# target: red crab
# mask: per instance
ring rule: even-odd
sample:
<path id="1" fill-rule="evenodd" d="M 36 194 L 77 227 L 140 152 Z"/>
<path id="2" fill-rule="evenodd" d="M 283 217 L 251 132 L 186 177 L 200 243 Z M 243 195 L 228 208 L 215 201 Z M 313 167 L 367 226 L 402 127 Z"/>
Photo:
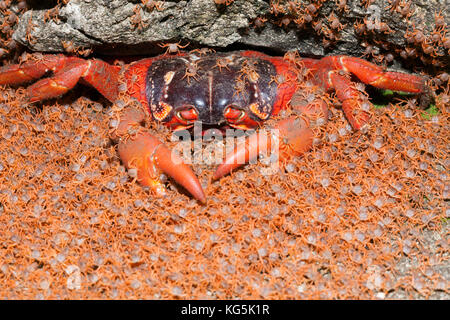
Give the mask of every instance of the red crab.
<path id="1" fill-rule="evenodd" d="M 75 86 L 80 80 L 92 86 L 113 103 L 117 99 L 122 78 L 126 85 L 126 91 L 129 96 L 136 98 L 154 119 L 175 130 L 191 128 L 196 121 L 211 125 L 226 125 L 234 128 L 245 129 L 255 128 L 288 106 L 298 86 L 298 80 L 301 74 L 311 83 L 328 91 L 334 90 L 342 105 L 343 112 L 353 128 L 357 131 L 368 122 L 367 99 L 354 83 L 352 77 L 374 87 L 417 94 L 431 98 L 431 93 L 423 77 L 397 72 L 385 71 L 380 67 L 361 59 L 347 56 L 328 56 L 321 59 L 273 57 L 254 51 L 219 53 L 206 50 L 197 50 L 186 53 L 181 52 L 175 55 L 163 55 L 134 62 L 122 68 L 97 59 L 86 60 L 81 58 L 61 55 L 43 55 L 37 60 L 0 68 L 0 85 L 17 85 L 36 80 L 49 73 L 50 77 L 39 80 L 27 88 L 26 95 L 30 103 L 60 96 Z M 185 164 L 160 141 L 146 130 L 139 130 L 132 136 L 127 135 L 131 128 L 138 126 L 147 115 L 139 109 L 133 108 L 123 112 L 115 134 L 119 141 L 118 150 L 125 167 L 137 169 L 137 178 L 141 184 L 152 187 L 157 194 L 164 194 L 165 189 L 159 178 L 161 171 L 170 176 L 201 202 L 205 202 L 206 198 L 201 185 L 189 166 Z M 315 117 L 327 121 L 328 104 L 321 98 L 310 101 L 291 104 L 298 116 L 279 120 L 275 126 L 280 132 L 281 141 L 290 154 L 299 155 L 312 147 L 313 134 L 309 121 Z M 236 159 L 242 157 L 248 162 L 258 156 L 259 152 L 273 143 L 273 137 L 260 135 L 256 132 L 248 137 L 245 143 L 237 146 L 224 160 L 213 175 L 213 179 L 217 179 L 241 165 Z"/>

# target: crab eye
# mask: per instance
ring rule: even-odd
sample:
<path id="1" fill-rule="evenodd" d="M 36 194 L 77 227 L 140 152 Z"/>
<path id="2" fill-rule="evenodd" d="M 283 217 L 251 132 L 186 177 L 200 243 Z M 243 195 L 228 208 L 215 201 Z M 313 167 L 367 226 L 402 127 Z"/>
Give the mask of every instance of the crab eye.
<path id="1" fill-rule="evenodd" d="M 183 120 L 189 122 L 196 121 L 198 118 L 198 113 L 196 109 L 192 106 L 187 106 L 187 107 L 181 110 L 177 111 L 177 117 L 181 120 Z"/>
<path id="2" fill-rule="evenodd" d="M 238 121 L 239 121 L 245 117 L 245 113 L 243 110 L 239 109 L 232 105 L 227 107 L 226 108 L 224 112 L 224 116 L 227 120 L 228 121 L 234 123 Z"/>

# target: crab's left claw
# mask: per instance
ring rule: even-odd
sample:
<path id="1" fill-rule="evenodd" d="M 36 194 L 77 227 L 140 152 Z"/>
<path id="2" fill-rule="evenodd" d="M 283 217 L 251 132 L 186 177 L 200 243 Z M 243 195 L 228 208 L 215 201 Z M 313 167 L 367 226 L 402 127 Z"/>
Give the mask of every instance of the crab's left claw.
<path id="1" fill-rule="evenodd" d="M 154 192 L 159 196 L 165 195 L 166 191 L 164 186 L 160 179 L 161 172 L 172 178 L 183 187 L 195 198 L 202 203 L 206 203 L 206 197 L 199 181 L 189 166 L 185 164 L 181 158 L 158 139 L 148 132 L 141 129 L 138 133 L 127 138 L 120 138 L 118 149 L 120 157 L 124 164 L 129 169 L 137 169 L 137 179 L 142 185 L 151 187 Z M 140 119 L 140 113 L 135 110 L 131 110 L 122 117 L 121 122 L 117 131 L 123 135 L 123 131 L 136 123 L 135 121 Z"/>
<path id="2" fill-rule="evenodd" d="M 269 130 L 260 131 L 256 132 L 248 137 L 231 152 L 227 154 L 222 164 L 218 166 L 212 178 L 216 180 L 228 174 L 235 169 L 255 159 L 262 154 L 267 154 L 278 151 L 278 156 L 276 160 L 285 160 L 293 156 L 299 156 L 307 151 L 311 148 L 313 140 L 313 132 L 308 123 L 304 119 L 292 117 L 279 121 L 272 129 L 276 129 L 278 134 L 273 134 L 274 131 Z"/>
<path id="3" fill-rule="evenodd" d="M 234 150 L 227 154 L 222 164 L 218 166 L 213 176 L 214 180 L 218 179 L 245 164 L 255 159 L 260 155 L 277 154 L 276 161 L 284 162 L 295 156 L 300 156 L 311 149 L 315 135 L 315 128 L 327 122 L 328 112 L 327 104 L 322 98 L 318 97 L 311 102 L 303 99 L 303 93 L 300 92 L 292 97 L 291 105 L 296 114 L 288 118 L 276 122 L 272 129 L 266 130 L 260 130 L 249 136 L 241 143 L 236 146 Z"/>

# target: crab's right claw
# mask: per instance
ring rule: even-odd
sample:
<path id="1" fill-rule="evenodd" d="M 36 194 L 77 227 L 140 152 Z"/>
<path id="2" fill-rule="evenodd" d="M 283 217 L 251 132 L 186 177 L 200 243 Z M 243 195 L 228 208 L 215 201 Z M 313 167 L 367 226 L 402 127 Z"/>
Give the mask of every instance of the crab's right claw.
<path id="1" fill-rule="evenodd" d="M 141 132 L 136 136 L 119 142 L 119 154 L 126 167 L 130 169 L 132 168 L 137 169 L 137 180 L 143 185 L 151 187 L 158 196 L 167 194 L 163 184 L 160 180 L 160 174 L 163 173 L 169 176 L 182 186 L 195 198 L 202 203 L 206 203 L 206 198 L 200 183 L 190 167 L 183 162 L 181 158 L 155 137 L 147 132 Z"/>

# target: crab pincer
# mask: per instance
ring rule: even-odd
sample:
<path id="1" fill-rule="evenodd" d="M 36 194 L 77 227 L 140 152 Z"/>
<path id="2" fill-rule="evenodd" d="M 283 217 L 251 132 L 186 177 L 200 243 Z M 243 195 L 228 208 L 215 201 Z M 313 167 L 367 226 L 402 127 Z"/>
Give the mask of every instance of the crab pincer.
<path id="1" fill-rule="evenodd" d="M 319 97 L 310 102 L 304 100 L 302 92 L 298 92 L 292 97 L 291 105 L 295 115 L 289 117 L 285 119 L 280 120 L 273 125 L 272 129 L 258 131 L 248 137 L 241 143 L 236 146 L 234 150 L 227 154 L 222 164 L 218 166 L 213 176 L 214 181 L 219 179 L 234 170 L 254 160 L 261 154 L 266 155 L 270 153 L 277 152 L 276 160 L 285 161 L 293 157 L 300 156 L 311 149 L 315 135 L 313 128 L 325 124 L 328 117 L 328 108 L 325 101 Z"/>
<path id="2" fill-rule="evenodd" d="M 167 174 L 183 187 L 198 200 L 203 203 L 207 200 L 200 183 L 190 167 L 183 163 L 182 159 L 172 152 L 168 147 L 155 137 L 146 132 L 142 132 L 137 136 L 119 144 L 119 154 L 123 162 L 127 168 L 137 168 L 137 179 L 142 185 L 151 187 L 158 195 L 165 195 L 165 188 L 159 178 L 161 173 Z"/>
<path id="3" fill-rule="evenodd" d="M 128 169 L 137 169 L 137 181 L 144 186 L 149 186 L 157 195 L 162 196 L 166 194 L 166 190 L 160 178 L 161 172 L 174 179 L 177 183 L 184 187 L 192 196 L 202 203 L 206 203 L 206 197 L 199 181 L 189 166 L 185 164 L 181 158 L 176 153 L 172 152 L 164 143 L 150 133 L 141 129 L 134 135 L 125 137 L 125 133 L 134 126 L 139 126 L 139 122 L 143 120 L 144 113 L 135 109 L 129 109 L 122 115 L 120 124 L 116 131 L 116 138 L 119 138 L 118 150 L 121 160 Z"/>
<path id="4" fill-rule="evenodd" d="M 278 156 L 277 160 L 283 161 L 293 156 L 300 156 L 311 148 L 313 141 L 313 132 L 306 120 L 298 117 L 291 117 L 280 121 L 272 128 L 276 130 L 264 130 L 258 131 L 249 136 L 241 143 L 236 146 L 234 150 L 227 154 L 222 164 L 219 165 L 213 175 L 213 179 L 216 180 L 224 176 L 234 170 L 246 164 L 255 160 L 261 154 L 267 155 L 278 151 Z"/>

